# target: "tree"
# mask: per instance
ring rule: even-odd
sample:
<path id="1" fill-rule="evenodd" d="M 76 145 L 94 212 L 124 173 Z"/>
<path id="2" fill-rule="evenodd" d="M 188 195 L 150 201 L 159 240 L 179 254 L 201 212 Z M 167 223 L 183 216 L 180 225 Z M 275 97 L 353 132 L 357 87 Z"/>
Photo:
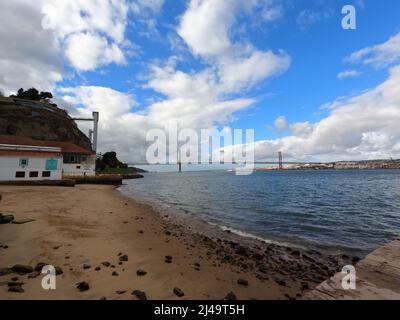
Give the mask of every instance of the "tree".
<path id="1" fill-rule="evenodd" d="M 39 97 L 41 98 L 39 99 L 48 100 L 53 98 L 53 96 L 51 92 L 50 92 L 40 92 Z"/>
<path id="2" fill-rule="evenodd" d="M 51 92 L 43 92 L 43 91 L 39 93 L 39 91 L 35 88 L 31 88 L 25 91 L 23 88 L 20 88 L 17 93 L 17 97 L 23 99 L 37 101 L 42 100 L 46 100 L 46 101 L 53 98 L 53 96 Z"/>

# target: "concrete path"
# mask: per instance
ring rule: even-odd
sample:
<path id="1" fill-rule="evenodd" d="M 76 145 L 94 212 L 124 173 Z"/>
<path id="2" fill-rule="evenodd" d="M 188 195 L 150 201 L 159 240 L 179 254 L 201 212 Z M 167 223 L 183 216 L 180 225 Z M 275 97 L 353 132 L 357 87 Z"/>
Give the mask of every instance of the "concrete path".
<path id="1" fill-rule="evenodd" d="M 346 274 L 338 273 L 333 277 L 322 283 L 314 290 L 304 296 L 304 299 L 325 300 L 400 300 L 400 238 L 374 251 L 356 265 L 356 290 L 344 290 L 342 287 L 342 279 Z"/>

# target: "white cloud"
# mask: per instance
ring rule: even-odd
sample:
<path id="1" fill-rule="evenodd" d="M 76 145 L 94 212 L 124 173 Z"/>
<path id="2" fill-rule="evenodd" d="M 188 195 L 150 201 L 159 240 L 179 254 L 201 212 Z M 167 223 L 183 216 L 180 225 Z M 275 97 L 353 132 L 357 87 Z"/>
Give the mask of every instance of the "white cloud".
<path id="1" fill-rule="evenodd" d="M 10 94 L 17 91 L 20 87 L 29 88 L 33 86 L 41 90 L 50 90 L 54 88 L 54 83 L 61 80 L 63 71 L 59 46 L 52 32 L 41 29 L 41 22 L 42 16 L 39 7 L 34 2 L 23 0 L 2 2 L 0 14 L 1 27 L 0 32 L 0 89 L 6 94 Z"/>
<path id="2" fill-rule="evenodd" d="M 239 10 L 250 12 L 259 5 L 259 0 L 245 2 L 234 0 L 192 0 L 181 19 L 177 32 L 190 48 L 194 55 L 200 56 L 206 63 L 211 65 L 219 77 L 220 89 L 225 92 L 235 92 L 252 86 L 260 81 L 283 72 L 287 70 L 290 64 L 290 59 L 288 55 L 283 52 L 276 54 L 271 51 L 262 51 L 258 50 L 248 43 L 234 43 L 229 36 L 236 21 L 236 16 Z M 267 0 L 268 9 L 273 10 L 272 2 Z"/>
<path id="3" fill-rule="evenodd" d="M 297 23 L 300 29 L 305 30 L 306 30 L 315 24 L 321 22 L 330 18 L 334 13 L 331 9 L 327 8 L 322 8 L 324 9 L 318 10 L 305 9 L 300 12 L 297 18 Z"/>
<path id="4" fill-rule="evenodd" d="M 285 116 L 280 116 L 275 120 L 274 124 L 277 129 L 281 131 L 286 130 L 288 127 L 288 122 Z"/>
<path id="5" fill-rule="evenodd" d="M 172 57 L 164 63 L 154 63 L 149 66 L 150 72 L 145 87 L 160 93 L 164 98 L 151 104 L 143 111 L 134 111 L 132 97 L 116 91 L 106 91 L 106 88 L 91 87 L 63 88 L 64 101 L 82 106 L 78 111 L 87 114 L 99 108 L 101 121 L 100 151 L 115 149 L 126 161 L 143 160 L 146 148 L 145 137 L 148 130 L 155 128 L 166 128 L 171 121 L 178 121 L 181 127 L 198 130 L 215 126 L 223 126 L 234 120 L 235 113 L 251 106 L 255 101 L 251 99 L 226 99 L 227 94 L 252 86 L 266 78 L 281 73 L 289 67 L 290 59 L 283 51 L 275 54 L 271 51 L 264 52 L 253 48 L 251 44 L 232 43 L 229 37 L 229 32 L 235 20 L 236 8 L 241 2 L 236 0 L 220 1 L 203 1 L 193 0 L 181 19 L 178 32 L 191 49 L 194 54 L 203 58 L 207 66 L 202 70 L 194 72 L 185 72 L 177 68 L 177 57 Z M 76 60 L 76 64 L 90 66 L 88 61 Z M 131 151 L 136 146 L 135 152 Z"/>
<path id="6" fill-rule="evenodd" d="M 207 0 L 191 0 L 187 10 L 182 17 L 178 30 L 178 34 L 182 37 L 195 54 L 206 56 L 210 55 L 213 56 L 227 53 L 231 47 L 228 32 L 235 20 L 235 1 L 231 0 L 222 1 L 218 0 L 213 1 Z"/>
<path id="7" fill-rule="evenodd" d="M 256 143 L 255 152 L 257 160 L 276 159 L 278 151 L 283 151 L 286 159 L 316 161 L 329 161 L 355 159 L 400 158 L 400 103 L 400 64 L 390 70 L 390 74 L 387 80 L 378 86 L 359 95 L 333 102 L 329 108 L 330 112 L 328 116 L 316 123 L 303 122 L 289 125 L 293 134 L 280 139 L 260 141 Z"/>
<path id="8" fill-rule="evenodd" d="M 42 24 L 44 29 L 54 30 L 63 39 L 71 34 L 87 31 L 96 31 L 104 34 L 118 43 L 124 42 L 124 34 L 127 22 L 127 15 L 129 7 L 126 0 L 117 1 L 109 0 L 96 0 L 92 1 L 82 0 L 56 1 L 48 0 L 41 0 L 43 17 Z"/>
<path id="9" fill-rule="evenodd" d="M 124 54 L 119 46 L 114 43 L 110 44 L 108 43 L 107 39 L 98 35 L 89 33 L 75 33 L 68 37 L 65 54 L 74 68 L 83 71 L 91 71 L 96 69 L 101 66 L 107 65 L 114 62 L 121 65 L 126 62 Z"/>
<path id="10" fill-rule="evenodd" d="M 392 65 L 400 60 L 400 33 L 398 33 L 392 37 L 384 43 L 362 49 L 351 54 L 346 60 L 352 63 L 362 63 L 366 65 L 372 65 L 378 68 L 383 68 Z"/>
<path id="11" fill-rule="evenodd" d="M 130 7 L 132 11 L 136 14 L 143 14 L 144 11 L 149 11 L 154 13 L 158 13 L 162 8 L 165 1 L 163 0 L 135 0 L 130 3 Z"/>
<path id="12" fill-rule="evenodd" d="M 211 99 L 200 100 L 195 96 L 201 93 L 201 89 L 191 96 L 175 95 L 177 88 L 164 87 L 162 83 L 154 84 L 154 88 L 158 88 L 171 97 L 163 101 L 153 103 L 143 112 L 136 111 L 134 108 L 136 104 L 134 97 L 108 88 L 92 86 L 88 87 L 84 86 L 72 88 L 63 88 L 58 91 L 62 96 L 61 104 L 72 114 L 80 116 L 88 116 L 94 111 L 100 111 L 99 134 L 99 152 L 114 150 L 126 161 L 145 161 L 145 153 L 148 145 L 145 140 L 148 130 L 156 128 L 166 129 L 171 121 L 178 121 L 181 129 L 186 128 L 197 130 L 204 128 L 211 128 L 215 125 L 223 125 L 230 122 L 234 113 L 250 106 L 254 101 L 250 99 L 218 100 L 214 94 Z M 89 129 L 89 125 L 80 122 L 80 128 L 86 133 Z M 164 78 L 167 83 L 168 75 L 172 78 L 176 77 L 175 73 L 167 73 Z M 185 90 L 186 86 L 181 84 L 176 87 Z M 185 83 L 188 79 L 184 79 L 181 83 Z"/>
<path id="13" fill-rule="evenodd" d="M 354 70 L 345 70 L 345 71 L 338 73 L 337 78 L 339 79 L 343 79 L 353 77 L 357 77 L 361 75 L 361 72 Z"/>
<path id="14" fill-rule="evenodd" d="M 41 0 L 43 17 L 42 22 L 42 27 L 46 30 L 53 30 L 61 44 L 65 48 L 67 58 L 74 68 L 81 71 L 95 70 L 99 67 L 112 63 L 121 64 L 125 64 L 125 57 L 122 49 L 128 43 L 125 37 L 125 31 L 127 24 L 127 18 L 129 7 L 127 0 L 116 1 L 110 0 L 99 0 L 93 1 L 79 0 L 61 1 Z"/>
<path id="15" fill-rule="evenodd" d="M 65 56 L 75 69 L 82 71 L 93 70 L 111 63 L 122 64 L 126 62 L 125 55 L 131 44 L 125 37 L 129 7 L 127 0 L 116 1 L 112 0 L 79 0 L 63 1 L 41 0 L 34 2 L 26 0 L 16 0 L 2 3 L 0 18 L 2 25 L 0 32 L 0 87 L 7 95 L 22 87 L 26 88 L 34 86 L 41 90 L 53 90 L 56 83 L 63 79 L 64 71 L 63 67 Z M 147 7 L 155 8 L 160 1 L 148 2 Z"/>
<path id="16" fill-rule="evenodd" d="M 254 51 L 250 57 L 242 59 L 224 59 L 219 66 L 219 73 L 222 90 L 229 92 L 236 92 L 244 88 L 252 87 L 260 81 L 267 78 L 277 75 L 285 71 L 289 68 L 291 61 L 290 57 L 286 53 L 275 54 L 271 51 L 264 52 L 258 51 Z"/>

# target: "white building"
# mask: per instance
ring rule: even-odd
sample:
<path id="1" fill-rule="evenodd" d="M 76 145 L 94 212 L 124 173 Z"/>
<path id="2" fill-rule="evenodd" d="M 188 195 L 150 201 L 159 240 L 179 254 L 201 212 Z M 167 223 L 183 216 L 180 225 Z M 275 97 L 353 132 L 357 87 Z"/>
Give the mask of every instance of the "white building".
<path id="1" fill-rule="evenodd" d="M 95 175 L 95 163 L 96 157 L 95 153 L 86 149 L 69 142 L 40 141 L 26 137 L 6 135 L 0 135 L 0 181 L 60 180 L 63 178 L 69 178 Z"/>
<path id="2" fill-rule="evenodd" d="M 58 180 L 62 180 L 62 161 L 63 159 L 60 148 L 42 147 L 0 144 L 0 181 L 11 181 Z"/>

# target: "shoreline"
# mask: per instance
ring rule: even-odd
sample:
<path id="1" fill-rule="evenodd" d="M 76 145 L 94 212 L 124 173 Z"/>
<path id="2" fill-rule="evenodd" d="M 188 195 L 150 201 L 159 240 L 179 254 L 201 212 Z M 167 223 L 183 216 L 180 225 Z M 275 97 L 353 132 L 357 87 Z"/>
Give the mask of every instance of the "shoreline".
<path id="1" fill-rule="evenodd" d="M 0 186 L 2 212 L 13 214 L 18 218 L 32 218 L 35 222 L 19 225 L 0 225 L 0 268 L 9 268 L 18 263 L 34 267 L 41 262 L 61 267 L 64 273 L 57 277 L 57 290 L 46 291 L 40 286 L 42 275 L 35 273 L 20 275 L 14 273 L 0 276 L 0 299 L 136 299 L 130 292 L 137 290 L 145 292 L 148 299 L 224 299 L 231 291 L 239 299 L 298 299 L 351 262 L 351 257 L 325 254 L 317 251 L 282 246 L 254 241 L 248 244 L 233 233 L 221 232 L 224 237 L 209 236 L 196 232 L 188 225 L 178 222 L 173 218 L 155 210 L 148 204 L 139 203 L 111 186 L 81 185 L 74 188 Z M 9 281 L 23 282 L 24 293 L 8 292 Z M 81 292 L 76 288 L 76 283 L 86 281 L 90 287 L 89 291 Z M 173 292 L 176 286 L 186 294 L 180 298 Z M 138 276 L 137 271 L 145 271 L 146 275 Z M 109 262 L 111 267 L 105 267 L 101 262 Z M 129 261 L 118 261 L 126 255 Z M 167 262 L 166 256 L 172 256 L 171 263 Z"/>

